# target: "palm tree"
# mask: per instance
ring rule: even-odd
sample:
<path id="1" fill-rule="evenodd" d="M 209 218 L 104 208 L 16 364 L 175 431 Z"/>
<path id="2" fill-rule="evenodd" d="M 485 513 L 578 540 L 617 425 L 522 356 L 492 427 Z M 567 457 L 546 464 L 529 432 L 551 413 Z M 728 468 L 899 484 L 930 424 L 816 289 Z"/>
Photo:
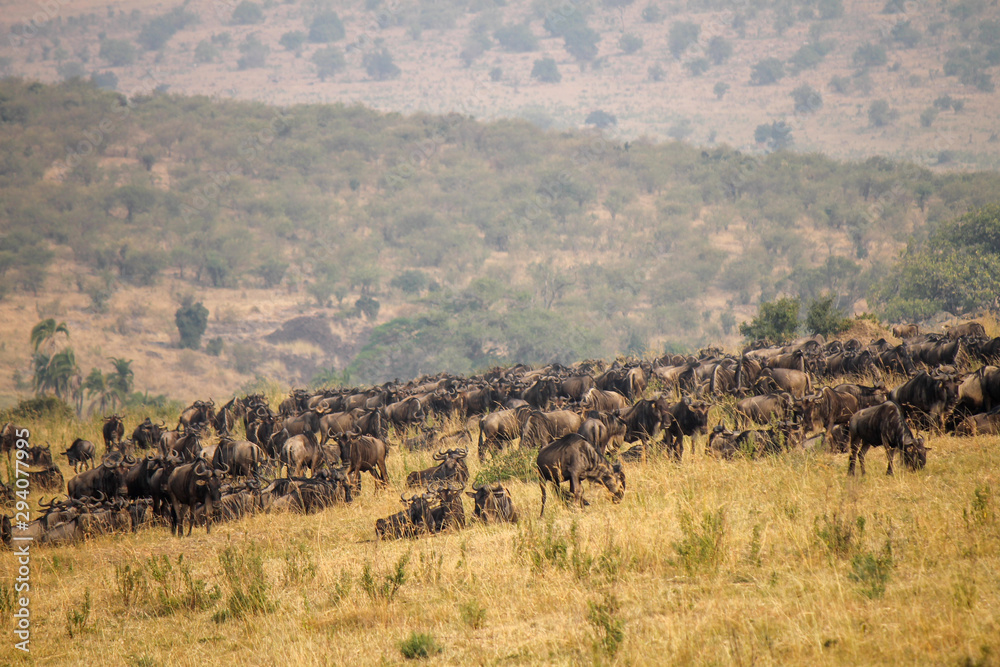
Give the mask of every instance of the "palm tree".
<path id="1" fill-rule="evenodd" d="M 65 322 L 56 323 L 55 318 L 48 318 L 37 323 L 33 328 L 30 335 L 30 339 L 34 350 L 37 353 L 40 347 L 47 342 L 53 347 L 55 336 L 59 333 L 63 333 L 69 339 L 69 333 L 68 328 Z"/>
<path id="2" fill-rule="evenodd" d="M 90 399 L 97 395 L 99 403 L 99 409 L 102 414 L 106 412 L 109 397 L 113 399 L 113 395 L 107 391 L 107 385 L 104 374 L 97 367 L 91 369 L 90 373 L 83 382 L 82 387 L 87 393 L 87 398 Z"/>
<path id="3" fill-rule="evenodd" d="M 72 349 L 68 347 L 54 354 L 50 359 L 47 370 L 47 381 L 54 391 L 57 397 L 63 400 L 71 393 L 71 386 L 74 376 L 79 374 L 79 370 L 75 360 L 75 355 Z"/>
<path id="4" fill-rule="evenodd" d="M 33 372 L 33 389 L 37 395 L 41 395 L 53 387 L 49 370 L 51 358 L 49 354 L 37 353 L 32 356 Z"/>
<path id="5" fill-rule="evenodd" d="M 107 386 L 116 396 L 121 405 L 124 405 L 128 395 L 132 392 L 134 383 L 134 373 L 131 367 L 132 360 L 128 360 L 123 358 L 109 358 L 114 367 L 114 371 L 108 374 L 105 378 Z"/>

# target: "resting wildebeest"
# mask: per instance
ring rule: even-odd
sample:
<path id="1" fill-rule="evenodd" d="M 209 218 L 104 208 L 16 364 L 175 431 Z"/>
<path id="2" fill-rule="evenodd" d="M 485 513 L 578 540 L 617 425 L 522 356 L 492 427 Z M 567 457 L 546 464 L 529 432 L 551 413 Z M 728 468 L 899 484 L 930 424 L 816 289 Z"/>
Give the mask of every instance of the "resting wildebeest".
<path id="1" fill-rule="evenodd" d="M 888 401 L 882 404 L 858 411 L 850 420 L 850 454 L 848 474 L 854 476 L 856 459 L 860 462 L 861 474 L 865 474 L 865 454 L 870 447 L 885 446 L 888 461 L 887 475 L 893 475 L 893 462 L 896 450 L 901 450 L 905 464 L 913 470 L 924 467 L 926 463 L 926 449 L 923 439 L 914 437 L 899 405 L 892 401 Z"/>
<path id="2" fill-rule="evenodd" d="M 431 520 L 430 511 L 430 494 L 426 493 L 405 498 L 405 494 L 401 494 L 400 498 L 406 509 L 388 517 L 377 519 L 375 527 L 377 537 L 382 540 L 415 536 L 419 532 L 426 531 Z"/>
<path id="3" fill-rule="evenodd" d="M 64 483 L 64 478 L 59 468 L 55 465 L 51 463 L 38 471 L 28 471 L 28 475 L 30 488 L 54 491 L 61 491 Z"/>
<path id="4" fill-rule="evenodd" d="M 195 521 L 194 515 L 196 507 L 203 504 L 206 524 L 206 532 L 210 533 L 213 511 L 213 504 L 220 501 L 220 482 L 226 471 L 213 471 L 204 459 L 200 458 L 194 462 L 179 466 L 172 471 L 167 481 L 166 485 L 171 505 L 171 532 L 179 537 L 183 537 L 183 524 L 186 513 L 190 510 L 191 518 L 188 535 L 192 532 Z"/>
<path id="5" fill-rule="evenodd" d="M 105 499 L 115 498 L 120 495 L 123 485 L 125 470 L 122 466 L 126 464 L 130 466 L 136 462 L 130 457 L 124 457 L 119 453 L 113 453 L 105 458 L 99 466 L 83 472 L 70 479 L 67 484 L 67 491 L 70 498 L 98 497 L 102 494 Z"/>
<path id="6" fill-rule="evenodd" d="M 706 453 L 726 460 L 731 459 L 739 454 L 755 458 L 771 454 L 777 454 L 790 448 L 796 428 L 792 422 L 777 422 L 774 427 L 759 429 L 750 429 L 739 431 L 729 431 L 719 424 L 710 435 Z"/>
<path id="7" fill-rule="evenodd" d="M 602 483 L 611 494 L 614 502 L 620 502 L 625 492 L 625 475 L 619 464 L 613 466 L 584 438 L 578 434 L 572 433 L 556 440 L 541 448 L 536 460 L 542 497 L 540 517 L 544 514 L 547 482 L 552 482 L 558 490 L 563 481 L 569 481 L 571 494 L 582 508 L 584 502 L 582 482 L 586 480 Z"/>
<path id="8" fill-rule="evenodd" d="M 102 428 L 103 437 L 105 442 L 106 449 L 106 453 L 111 451 L 111 443 L 120 444 L 124 433 L 124 427 L 122 419 L 119 415 L 115 414 L 106 418 Z"/>
<path id="9" fill-rule="evenodd" d="M 517 523 L 518 517 L 508 490 L 499 482 L 493 482 L 489 484 L 478 486 L 473 486 L 473 491 L 465 493 L 474 499 L 474 517 L 481 519 L 484 523 L 497 522 L 506 522 Z"/>
<path id="10" fill-rule="evenodd" d="M 443 450 L 432 456 L 434 460 L 439 461 L 438 464 L 424 470 L 410 472 L 406 479 L 406 487 L 423 486 L 435 481 L 442 482 L 453 480 L 460 482 L 464 485 L 468 481 L 469 473 L 465 460 L 469 450 L 463 448 Z"/>

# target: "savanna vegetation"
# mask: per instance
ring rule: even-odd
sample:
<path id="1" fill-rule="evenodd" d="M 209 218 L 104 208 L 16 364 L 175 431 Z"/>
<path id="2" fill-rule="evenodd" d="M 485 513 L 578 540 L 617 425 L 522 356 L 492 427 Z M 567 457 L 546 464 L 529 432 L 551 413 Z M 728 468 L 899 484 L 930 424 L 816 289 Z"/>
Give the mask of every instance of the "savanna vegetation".
<path id="1" fill-rule="evenodd" d="M 907 295 L 887 288 L 904 273 L 891 267 L 900 248 L 924 262 L 946 244 L 991 249 L 988 240 L 950 236 L 956 214 L 987 205 L 1000 185 L 1000 177 L 990 172 L 942 174 L 880 158 L 854 163 L 785 152 L 753 157 L 725 147 L 705 151 L 677 142 L 612 142 L 595 131 L 548 132 L 516 119 L 483 124 L 467 117 L 384 114 L 357 107 L 312 104 L 285 108 L 156 93 L 128 99 L 78 80 L 54 86 L 9 79 L 0 84 L 5 168 L 0 178 L 5 224 L 0 269 L 3 292 L 42 291 L 56 250 L 67 249 L 77 268 L 72 279 L 98 315 L 116 290 L 154 284 L 168 274 L 197 290 L 243 287 L 295 291 L 336 318 L 361 318 L 377 328 L 347 370 L 359 382 L 444 370 L 464 372 L 507 361 L 562 361 L 662 347 L 695 346 L 727 334 L 760 302 L 784 295 L 808 302 L 831 296 L 848 314 L 860 303 L 895 319 L 981 305 L 991 285 L 983 284 L 962 299 Z M 403 308 L 398 319 L 379 316 L 383 303 Z M 976 214 L 996 226 L 995 207 Z M 968 264 L 978 249 L 951 253 Z"/>

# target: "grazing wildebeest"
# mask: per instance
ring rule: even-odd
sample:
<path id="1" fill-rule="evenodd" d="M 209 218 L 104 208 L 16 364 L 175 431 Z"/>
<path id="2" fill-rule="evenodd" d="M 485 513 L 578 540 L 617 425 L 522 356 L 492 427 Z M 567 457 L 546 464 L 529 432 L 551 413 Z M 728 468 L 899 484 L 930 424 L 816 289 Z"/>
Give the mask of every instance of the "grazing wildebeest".
<path id="1" fill-rule="evenodd" d="M 603 457 L 599 455 L 593 445 L 577 433 L 572 433 L 556 440 L 541 448 L 536 460 L 542 497 L 540 517 L 544 514 L 547 482 L 552 482 L 558 490 L 562 481 L 569 481 L 571 494 L 581 507 L 584 503 L 582 482 L 586 480 L 598 482 L 604 485 L 611 494 L 614 502 L 620 502 L 625 492 L 625 475 L 619 463 L 613 466 Z"/>
<path id="2" fill-rule="evenodd" d="M 190 511 L 191 523 L 188 530 L 188 536 L 192 532 L 195 521 L 195 510 L 198 505 L 204 505 L 204 513 L 206 524 L 206 532 L 210 534 L 214 504 L 220 501 L 220 483 L 226 471 L 213 471 L 204 459 L 200 458 L 194 462 L 178 466 L 171 472 L 166 484 L 171 506 L 171 532 L 179 537 L 183 536 L 183 527 L 185 515 Z"/>
<path id="3" fill-rule="evenodd" d="M 517 523 L 518 516 L 509 492 L 499 481 L 479 486 L 473 486 L 473 491 L 465 493 L 474 499 L 474 517 L 481 519 L 484 523 L 495 522 L 506 522 Z"/>
<path id="4" fill-rule="evenodd" d="M 913 470 L 924 467 L 926 463 L 926 449 L 923 439 L 914 437 L 899 405 L 892 401 L 888 401 L 882 404 L 858 411 L 851 419 L 849 428 L 850 432 L 850 454 L 848 474 L 855 475 L 855 461 L 860 461 L 861 475 L 865 474 L 865 454 L 870 447 L 885 446 L 888 461 L 887 474 L 893 475 L 893 462 L 896 450 L 901 450 L 905 464 Z"/>
<path id="5" fill-rule="evenodd" d="M 479 432 L 478 455 L 481 461 L 487 452 L 503 450 L 504 444 L 521 437 L 524 424 L 532 412 L 531 407 L 526 405 L 514 410 L 506 409 L 490 413 L 482 417 L 479 421 Z"/>

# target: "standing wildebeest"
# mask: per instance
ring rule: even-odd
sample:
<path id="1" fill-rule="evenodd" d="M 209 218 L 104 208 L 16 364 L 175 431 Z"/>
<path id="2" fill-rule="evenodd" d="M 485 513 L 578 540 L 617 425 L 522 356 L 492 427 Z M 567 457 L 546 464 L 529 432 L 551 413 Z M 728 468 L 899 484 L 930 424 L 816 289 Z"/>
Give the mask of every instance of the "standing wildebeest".
<path id="1" fill-rule="evenodd" d="M 183 537 L 183 524 L 186 513 L 190 510 L 191 518 L 188 535 L 192 532 L 195 521 L 195 508 L 203 503 L 207 534 L 210 533 L 213 513 L 213 504 L 220 502 L 220 486 L 224 471 L 213 471 L 204 459 L 199 458 L 195 462 L 179 466 L 172 471 L 166 484 L 171 506 L 171 532 L 179 537 Z"/>
<path id="2" fill-rule="evenodd" d="M 614 410 L 621 410 L 627 408 L 628 404 L 628 400 L 622 393 L 612 390 L 602 390 L 595 387 L 586 394 L 582 403 L 583 407 L 588 410 L 595 410 L 603 412 Z"/>
<path id="3" fill-rule="evenodd" d="M 769 394 L 761 396 L 754 396 L 742 399 L 737 404 L 737 411 L 753 422 L 765 424 L 775 418 L 779 420 L 785 420 L 791 418 L 794 410 L 794 402 L 792 396 L 786 392 L 778 394 Z"/>
<path id="4" fill-rule="evenodd" d="M 287 438 L 281 449 L 280 463 L 286 466 L 286 477 L 300 477 L 305 468 L 308 468 L 313 476 L 325 462 L 325 456 L 323 448 L 318 442 L 312 432 L 307 432 Z"/>
<path id="5" fill-rule="evenodd" d="M 786 392 L 790 394 L 795 398 L 801 398 L 812 392 L 812 385 L 810 377 L 807 373 L 802 371 L 783 368 L 776 368 L 768 367 L 761 371 L 758 381 L 762 378 L 767 378 L 773 381 L 778 388 L 780 392 Z"/>
<path id="6" fill-rule="evenodd" d="M 423 421 L 426 416 L 424 408 L 419 399 L 415 397 L 411 397 L 390 404 L 384 407 L 386 419 L 392 424 L 398 427 L 403 427 Z"/>
<path id="7" fill-rule="evenodd" d="M 848 474 L 855 475 L 855 460 L 860 462 L 861 474 L 865 475 L 865 454 L 870 447 L 885 446 L 888 461 L 887 474 L 893 475 L 893 462 L 896 449 L 901 450 L 905 464 L 913 470 L 925 467 L 927 449 L 922 438 L 914 438 L 899 405 L 892 401 L 888 401 L 882 404 L 858 411 L 850 420 L 850 454 Z"/>
<path id="8" fill-rule="evenodd" d="M 11 422 L 6 422 L 0 430 L 0 453 L 6 453 L 10 460 L 16 447 L 17 433 L 23 430 L 17 427 Z"/>
<path id="9" fill-rule="evenodd" d="M 500 482 L 493 482 L 489 484 L 478 486 L 473 486 L 473 491 L 465 493 L 474 499 L 474 517 L 478 518 L 485 523 L 496 522 L 503 522 L 518 523 L 518 516 L 509 492 Z"/>
<path id="10" fill-rule="evenodd" d="M 165 429 L 165 423 L 156 424 L 152 423 L 149 417 L 148 417 L 134 429 L 132 436 L 133 441 L 140 449 L 150 449 L 158 444 L 161 436 Z"/>
<path id="11" fill-rule="evenodd" d="M 708 413 L 708 406 L 699 403 L 693 404 L 686 399 L 671 405 L 662 405 L 664 399 L 660 399 L 659 410 L 669 414 L 671 418 L 669 428 L 669 432 L 672 439 L 670 446 L 671 453 L 677 461 L 681 460 L 683 453 L 683 437 L 691 437 L 693 449 L 696 435 L 707 433 Z"/>
<path id="12" fill-rule="evenodd" d="M 588 391 L 595 386 L 594 379 L 588 375 L 579 375 L 566 378 L 560 383 L 560 395 L 570 399 L 574 403 L 581 402 Z"/>
<path id="13" fill-rule="evenodd" d="M 995 407 L 1000 405 L 1000 369 L 996 366 L 985 366 L 968 376 L 958 387 L 958 402 L 955 407 L 956 412 L 963 412 L 967 414 L 977 414 L 991 411 Z"/>
<path id="14" fill-rule="evenodd" d="M 359 435 L 356 431 L 346 434 L 336 434 L 340 447 L 341 461 L 345 463 L 350 462 L 346 472 L 356 489 L 360 484 L 360 476 L 362 472 L 370 472 L 376 480 L 376 485 L 388 485 L 388 478 L 386 464 L 389 448 L 385 441 L 368 435 Z"/>
<path id="15" fill-rule="evenodd" d="M 224 465 L 234 478 L 240 477 L 257 476 L 260 468 L 266 458 L 263 448 L 247 440 L 237 441 L 224 436 L 219 442 L 213 461 L 213 468 L 222 469 Z"/>
<path id="16" fill-rule="evenodd" d="M 74 469 L 74 473 L 79 473 L 81 467 L 88 469 L 92 468 L 96 452 L 96 447 L 92 442 L 77 438 L 67 450 L 62 453 L 67 457 L 69 463 L 73 465 Z"/>
<path id="17" fill-rule="evenodd" d="M 204 401 L 197 400 L 190 406 L 182 411 L 178 420 L 178 429 L 204 425 L 211 425 L 214 420 L 214 400 Z"/>
<path id="18" fill-rule="evenodd" d="M 948 329 L 947 333 L 947 337 L 951 339 L 957 339 L 962 337 L 987 338 L 985 329 L 981 323 L 975 321 L 971 321 L 958 324 Z"/>
<path id="19" fill-rule="evenodd" d="M 619 443 L 625 435 L 627 428 L 625 423 L 617 413 L 613 412 L 602 413 L 591 410 L 577 432 L 589 441 L 602 456 L 606 453 L 608 446 L 613 439 L 617 438 Z"/>
<path id="20" fill-rule="evenodd" d="M 892 335 L 897 338 L 904 339 L 915 336 L 920 332 L 917 324 L 898 324 L 891 327 Z"/>
<path id="21" fill-rule="evenodd" d="M 570 492 L 582 508 L 584 502 L 582 482 L 586 480 L 599 482 L 604 485 L 611 494 L 614 502 L 620 502 L 625 492 L 625 476 L 619 463 L 612 467 L 585 438 L 575 433 L 570 433 L 541 448 L 536 460 L 542 499 L 540 517 L 544 515 L 547 482 L 552 482 L 559 489 L 561 482 L 569 480 Z"/>
<path id="22" fill-rule="evenodd" d="M 900 406 L 908 416 L 913 415 L 929 418 L 931 425 L 943 426 L 945 415 L 951 401 L 949 385 L 954 384 L 949 381 L 934 377 L 923 371 L 889 392 L 889 399 Z M 954 393 L 958 394 L 956 385 Z"/>
<path id="23" fill-rule="evenodd" d="M 463 448 L 440 451 L 432 457 L 440 463 L 424 470 L 410 472 L 406 479 L 406 487 L 412 487 L 428 485 L 432 482 L 443 482 L 453 480 L 459 482 L 463 485 L 468 481 L 469 473 L 465 460 L 468 450 Z"/>
<path id="24" fill-rule="evenodd" d="M 68 497 L 73 498 L 98 497 L 100 493 L 106 499 L 118 497 L 123 484 L 125 469 L 121 466 L 125 464 L 132 465 L 136 461 L 130 457 L 124 457 L 119 453 L 113 453 L 105 458 L 101 465 L 81 473 L 70 479 L 67 485 Z"/>
<path id="25" fill-rule="evenodd" d="M 564 435 L 577 432 L 585 419 L 580 415 L 574 412 L 566 410 L 560 410 L 544 413 L 536 410 L 531 412 L 525 421 L 522 430 L 521 447 L 541 447 Z"/>
<path id="26" fill-rule="evenodd" d="M 106 448 L 106 453 L 111 451 L 112 442 L 120 445 L 124 432 L 124 427 L 122 419 L 119 415 L 115 414 L 105 419 L 102 430 Z"/>
<path id="27" fill-rule="evenodd" d="M 502 410 L 490 413 L 481 418 L 479 422 L 479 432 L 478 455 L 482 462 L 485 453 L 503 449 L 503 444 L 521 437 L 524 424 L 532 412 L 530 406 L 523 406 L 514 410 Z"/>

